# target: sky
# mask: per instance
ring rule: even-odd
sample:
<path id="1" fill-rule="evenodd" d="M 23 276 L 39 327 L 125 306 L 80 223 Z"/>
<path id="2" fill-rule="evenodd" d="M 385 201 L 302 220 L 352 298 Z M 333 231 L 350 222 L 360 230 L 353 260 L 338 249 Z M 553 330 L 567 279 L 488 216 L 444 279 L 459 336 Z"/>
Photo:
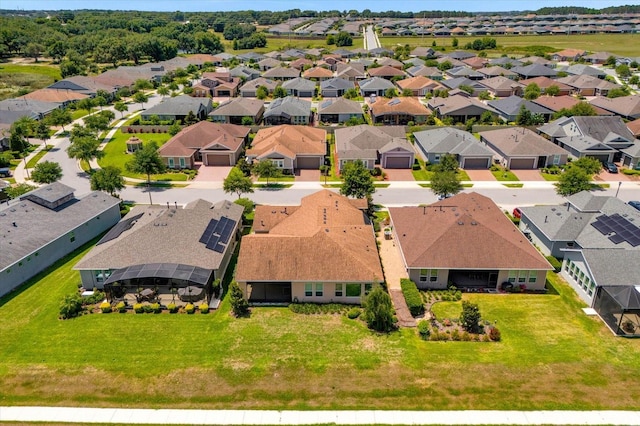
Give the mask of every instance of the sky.
<path id="1" fill-rule="evenodd" d="M 394 2 L 383 0 L 326 0 L 304 1 L 267 0 L 107 0 L 96 2 L 84 0 L 0 0 L 0 9 L 45 10 L 107 9 L 112 10 L 177 11 L 208 11 L 257 10 L 270 10 L 277 11 L 297 8 L 303 10 L 358 10 L 369 9 L 373 11 L 395 10 L 400 11 L 449 10 L 476 12 L 488 12 L 538 9 L 542 7 L 567 6 L 578 6 L 598 8 L 636 3 L 636 0 L 540 0 L 534 1 L 496 0 L 487 1 L 477 0 L 453 0 L 447 1 L 405 0 Z"/>

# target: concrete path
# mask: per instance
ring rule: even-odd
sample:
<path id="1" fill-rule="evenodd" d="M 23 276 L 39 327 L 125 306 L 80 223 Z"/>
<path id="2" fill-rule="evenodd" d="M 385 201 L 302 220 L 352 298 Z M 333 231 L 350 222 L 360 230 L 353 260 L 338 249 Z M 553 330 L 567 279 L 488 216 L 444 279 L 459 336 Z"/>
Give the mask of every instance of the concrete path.
<path id="1" fill-rule="evenodd" d="M 403 425 L 524 425 L 640 425 L 640 412 L 622 411 L 435 411 L 389 411 L 373 410 L 351 411 L 286 411 L 264 410 L 222 410 L 148 409 L 91 408 L 44 407 L 0 407 L 0 422 L 46 422 L 69 423 L 169 424 L 236 425 L 288 425 L 321 424 L 351 425 L 366 424 Z"/>
<path id="2" fill-rule="evenodd" d="M 396 245 L 394 239 L 386 240 L 381 230 L 377 236 L 379 243 L 380 256 L 388 289 L 398 320 L 398 325 L 402 327 L 416 327 L 416 321 L 411 314 L 406 303 L 404 296 L 401 290 L 400 279 L 409 277 L 403 263 L 399 249 Z"/>

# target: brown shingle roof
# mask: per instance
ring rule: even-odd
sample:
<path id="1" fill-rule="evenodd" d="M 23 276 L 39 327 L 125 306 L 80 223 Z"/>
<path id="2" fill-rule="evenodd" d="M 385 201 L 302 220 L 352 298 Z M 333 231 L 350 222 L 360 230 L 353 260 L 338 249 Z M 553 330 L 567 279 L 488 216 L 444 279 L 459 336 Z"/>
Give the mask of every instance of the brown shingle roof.
<path id="1" fill-rule="evenodd" d="M 285 125 L 281 125 L 259 130 L 254 139 L 251 148 L 247 150 L 247 155 L 254 156 L 259 158 L 265 154 L 276 151 L 281 153 L 295 156 L 303 154 L 309 154 L 326 155 L 326 131 L 305 126 Z"/>
<path id="2" fill-rule="evenodd" d="M 491 146 L 503 153 L 506 156 L 529 156 L 568 155 L 568 152 L 562 148 L 530 130 L 522 127 L 511 127 L 502 129 L 480 132 L 481 140 L 486 141 Z"/>
<path id="3" fill-rule="evenodd" d="M 46 102 L 61 103 L 80 100 L 89 97 L 89 95 L 83 94 L 75 91 L 67 90 L 63 90 L 51 89 L 43 88 L 45 89 L 40 89 L 25 95 L 20 98 L 36 100 Z"/>
<path id="4" fill-rule="evenodd" d="M 347 198 L 328 190 L 323 190 L 302 198 L 300 207 L 263 206 L 257 209 L 254 219 L 254 227 L 268 224 L 268 228 L 263 226 L 262 233 L 250 234 L 243 238 L 237 265 L 236 280 L 241 282 L 254 281 L 311 281 L 364 282 L 383 281 L 383 276 L 372 227 L 365 219 L 364 213 Z"/>
<path id="5" fill-rule="evenodd" d="M 399 97 L 401 98 L 385 99 L 380 99 L 370 105 L 373 115 L 377 116 L 390 113 L 404 113 L 416 116 L 425 116 L 430 115 L 429 110 L 417 99 L 410 97 Z"/>
<path id="6" fill-rule="evenodd" d="M 409 78 L 397 81 L 396 84 L 402 89 L 408 89 L 415 90 L 427 87 L 433 90 L 444 88 L 441 84 L 429 78 L 422 76 L 418 76 Z"/>
<path id="7" fill-rule="evenodd" d="M 632 133 L 633 133 L 635 137 L 640 136 L 640 118 L 628 123 L 627 122 L 627 126 Z"/>
<path id="8" fill-rule="evenodd" d="M 303 77 L 308 79 L 313 78 L 329 78 L 333 77 L 333 73 L 332 71 L 322 67 L 315 67 L 307 70 L 303 72 Z"/>
<path id="9" fill-rule="evenodd" d="M 404 76 L 406 75 L 404 71 L 398 69 L 388 65 L 375 68 L 368 68 L 368 74 L 372 77 L 385 77 Z"/>
<path id="10" fill-rule="evenodd" d="M 161 156 L 189 156 L 199 150 L 207 147 L 216 144 L 226 147 L 231 151 L 235 152 L 242 143 L 251 129 L 245 127 L 231 124 L 219 123 L 214 123 L 206 121 L 202 121 L 183 129 L 163 145 L 158 151 Z"/>
<path id="11" fill-rule="evenodd" d="M 571 96 L 563 95 L 565 96 L 543 96 L 531 101 L 545 107 L 555 112 L 559 111 L 564 108 L 569 109 L 582 101 Z M 613 113 L 607 111 L 601 108 L 592 105 L 598 115 L 612 115 Z"/>
<path id="12" fill-rule="evenodd" d="M 498 207 L 488 197 L 473 192 L 460 194 L 425 207 L 406 207 L 389 209 L 391 220 L 407 266 L 411 268 L 472 269 L 551 270 L 550 265 Z"/>

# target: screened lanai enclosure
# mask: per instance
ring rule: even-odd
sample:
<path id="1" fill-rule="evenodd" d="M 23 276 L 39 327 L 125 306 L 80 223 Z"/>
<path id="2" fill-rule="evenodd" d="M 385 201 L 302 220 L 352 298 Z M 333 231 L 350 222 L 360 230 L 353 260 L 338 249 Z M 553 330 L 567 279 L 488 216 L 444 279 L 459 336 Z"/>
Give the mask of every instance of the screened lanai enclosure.
<path id="1" fill-rule="evenodd" d="M 616 335 L 627 337 L 640 337 L 640 285 L 636 286 L 603 286 L 598 288 L 594 302 L 594 308 L 602 319 Z"/>

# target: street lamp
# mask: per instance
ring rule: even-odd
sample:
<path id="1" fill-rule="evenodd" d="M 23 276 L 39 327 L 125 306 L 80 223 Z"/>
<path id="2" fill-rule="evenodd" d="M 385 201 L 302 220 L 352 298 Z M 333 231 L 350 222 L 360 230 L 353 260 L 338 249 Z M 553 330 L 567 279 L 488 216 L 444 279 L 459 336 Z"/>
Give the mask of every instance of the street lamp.
<path id="1" fill-rule="evenodd" d="M 30 181 L 30 177 L 29 172 L 27 166 L 26 157 L 23 157 L 24 165 L 25 165 L 25 169 L 27 176 L 27 177 Z"/>
<path id="2" fill-rule="evenodd" d="M 617 198 L 618 196 L 619 191 L 622 183 L 620 180 L 618 183 L 618 187 L 616 191 L 615 197 Z"/>

